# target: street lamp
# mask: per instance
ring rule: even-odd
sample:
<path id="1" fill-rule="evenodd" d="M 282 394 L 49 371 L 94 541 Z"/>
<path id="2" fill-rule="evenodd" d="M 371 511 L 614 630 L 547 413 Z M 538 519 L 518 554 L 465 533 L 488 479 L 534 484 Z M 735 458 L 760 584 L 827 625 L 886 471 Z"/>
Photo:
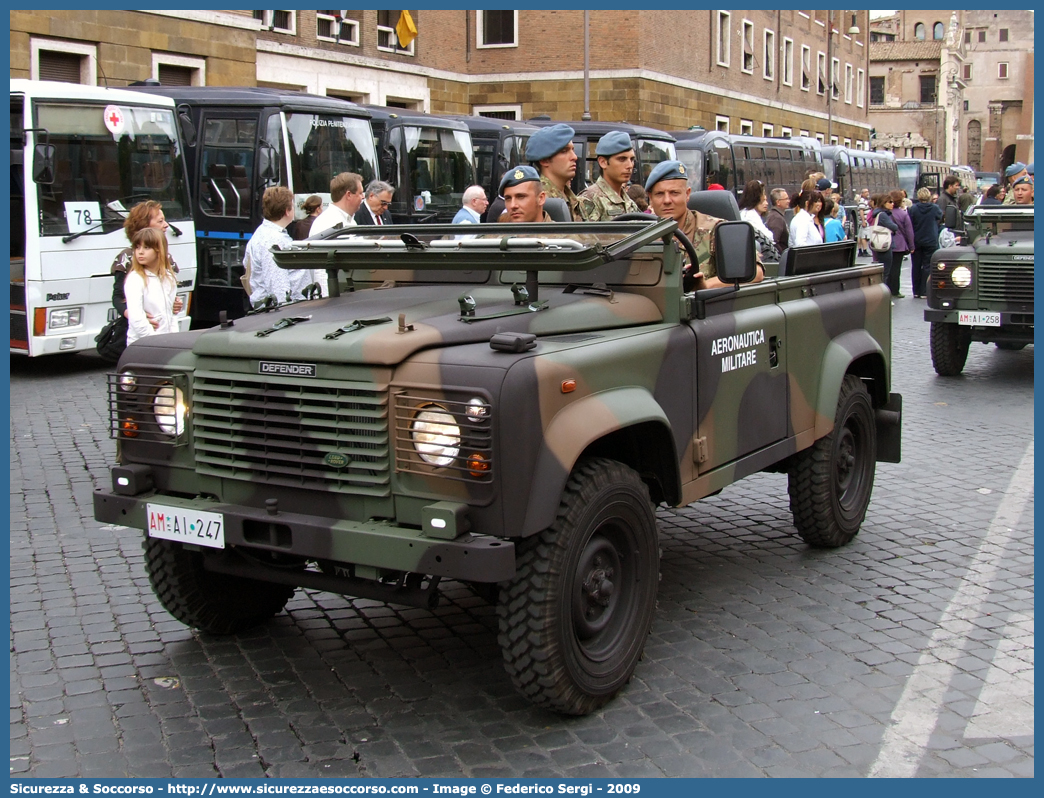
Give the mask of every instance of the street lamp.
<path id="1" fill-rule="evenodd" d="M 832 97 L 834 85 L 834 78 L 832 71 L 833 27 L 832 23 L 833 11 L 828 9 L 827 30 L 828 37 L 827 48 L 827 76 L 828 84 L 827 99 L 828 127 L 826 144 L 830 146 L 832 137 Z M 859 35 L 861 31 L 857 25 L 856 14 L 852 12 L 851 19 L 851 24 L 846 33 L 850 36 Z"/>

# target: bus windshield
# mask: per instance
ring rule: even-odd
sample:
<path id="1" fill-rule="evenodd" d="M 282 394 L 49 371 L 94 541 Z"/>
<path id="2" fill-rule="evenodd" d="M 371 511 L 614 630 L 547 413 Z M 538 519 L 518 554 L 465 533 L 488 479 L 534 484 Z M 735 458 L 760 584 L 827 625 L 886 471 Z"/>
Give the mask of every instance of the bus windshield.
<path id="1" fill-rule="evenodd" d="M 900 188 L 906 191 L 908 196 L 913 196 L 916 192 L 918 180 L 919 164 L 915 162 L 898 162 L 897 167 Z"/>
<path id="2" fill-rule="evenodd" d="M 636 159 L 640 165 L 641 175 L 632 175 L 632 182 L 644 184 L 652 170 L 658 164 L 667 160 L 673 160 L 677 157 L 674 144 L 668 141 L 638 138 L 637 143 L 638 147 Z"/>
<path id="3" fill-rule="evenodd" d="M 331 178 L 343 172 L 353 172 L 362 176 L 364 185 L 377 177 L 376 154 L 370 127 L 366 119 L 348 116 L 288 111 L 285 115 L 290 148 L 290 184 L 295 194 L 324 194 L 329 192 Z"/>
<path id="4" fill-rule="evenodd" d="M 54 181 L 51 185 L 37 184 L 41 236 L 55 236 L 84 231 L 98 226 L 97 232 L 109 232 L 123 223 L 124 212 L 145 199 L 162 203 L 166 218 L 171 221 L 190 219 L 189 199 L 172 111 L 163 108 L 122 105 L 93 105 L 38 101 L 35 106 L 37 141 L 55 146 Z"/>
<path id="5" fill-rule="evenodd" d="M 415 196 L 423 196 L 424 207 L 439 206 L 459 206 L 472 175 L 472 146 L 469 132 L 463 131 L 413 126 L 403 126 L 410 182 Z"/>

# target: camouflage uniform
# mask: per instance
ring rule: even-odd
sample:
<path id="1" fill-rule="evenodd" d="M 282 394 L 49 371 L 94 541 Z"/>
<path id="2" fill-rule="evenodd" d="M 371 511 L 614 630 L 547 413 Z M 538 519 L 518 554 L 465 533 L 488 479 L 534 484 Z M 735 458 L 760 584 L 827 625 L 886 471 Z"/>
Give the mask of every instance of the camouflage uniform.
<path id="1" fill-rule="evenodd" d="M 635 213 L 640 212 L 636 203 L 625 191 L 621 198 L 601 175 L 596 182 L 585 189 L 579 196 L 591 200 L 593 209 L 588 221 L 596 222 L 601 221 L 608 221 L 625 213 Z"/>
<path id="2" fill-rule="evenodd" d="M 724 220 L 696 211 L 688 210 L 679 225 L 679 229 L 687 236 L 692 243 L 698 257 L 698 265 L 694 270 L 700 272 L 708 279 L 717 275 L 713 230 L 717 224 Z"/>
<path id="3" fill-rule="evenodd" d="M 572 221 L 590 221 L 594 208 L 594 203 L 588 198 L 576 195 L 567 184 L 564 192 L 559 190 L 547 177 L 542 175 L 540 180 L 542 188 L 548 198 L 559 198 L 565 200 L 570 209 Z"/>

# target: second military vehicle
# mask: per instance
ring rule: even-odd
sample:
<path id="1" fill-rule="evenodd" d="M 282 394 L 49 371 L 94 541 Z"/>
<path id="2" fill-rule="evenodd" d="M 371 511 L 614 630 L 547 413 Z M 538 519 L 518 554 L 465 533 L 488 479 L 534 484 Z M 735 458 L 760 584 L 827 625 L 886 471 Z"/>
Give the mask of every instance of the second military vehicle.
<path id="1" fill-rule="evenodd" d="M 109 381 L 109 411 L 119 464 L 112 469 L 112 487 L 95 492 L 95 518 L 143 530 L 146 568 L 157 597 L 175 618 L 209 633 L 234 633 L 278 614 L 298 586 L 425 608 L 437 604 L 441 580 L 461 580 L 498 599 L 499 644 L 507 671 L 520 693 L 537 704 L 568 714 L 587 714 L 609 701 L 629 680 L 641 657 L 655 611 L 659 570 L 656 505 L 688 505 L 760 470 L 786 471 L 796 532 L 813 547 L 839 547 L 857 535 L 870 501 L 877 461 L 898 462 L 902 398 L 891 391 L 891 302 L 878 264 L 819 273 L 796 262 L 793 275 L 742 286 L 756 275 L 752 228 L 744 222 L 723 222 L 715 229 L 719 276 L 732 285 L 685 293 L 681 243 L 692 260 L 697 255 L 674 221 L 642 215 L 603 224 L 487 224 L 483 236 L 461 235 L 459 225 L 405 225 L 337 231 L 274 253 L 281 267 L 327 269 L 334 295 L 253 314 L 209 330 L 150 337 L 129 346 Z"/>
<path id="2" fill-rule="evenodd" d="M 990 206 L 976 205 L 964 217 L 962 243 L 958 246 L 938 250 L 932 257 L 927 289 L 927 306 L 923 318 L 930 323 L 930 342 L 932 362 L 937 374 L 954 377 L 963 371 L 971 342 L 994 343 L 1001 349 L 1019 350 L 1034 341 L 1034 210 L 1032 206 L 1002 205 Z M 950 206 L 946 223 L 948 227 L 960 227 L 959 212 Z"/>

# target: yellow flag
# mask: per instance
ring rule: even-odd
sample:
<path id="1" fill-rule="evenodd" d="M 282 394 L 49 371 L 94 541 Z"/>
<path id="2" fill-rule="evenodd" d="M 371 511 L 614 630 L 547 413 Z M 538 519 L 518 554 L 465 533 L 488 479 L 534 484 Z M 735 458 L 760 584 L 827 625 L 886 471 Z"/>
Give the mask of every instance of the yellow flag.
<path id="1" fill-rule="evenodd" d="M 418 32 L 415 24 L 410 14 L 407 10 L 402 10 L 395 29 L 399 44 L 403 49 L 408 48 L 411 43 L 416 37 Z"/>

